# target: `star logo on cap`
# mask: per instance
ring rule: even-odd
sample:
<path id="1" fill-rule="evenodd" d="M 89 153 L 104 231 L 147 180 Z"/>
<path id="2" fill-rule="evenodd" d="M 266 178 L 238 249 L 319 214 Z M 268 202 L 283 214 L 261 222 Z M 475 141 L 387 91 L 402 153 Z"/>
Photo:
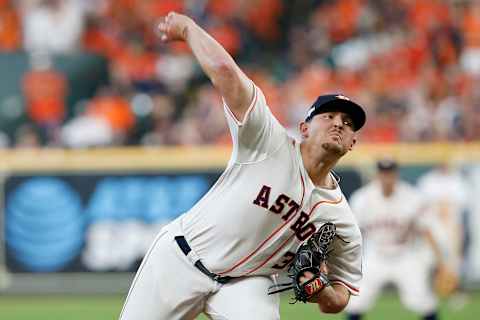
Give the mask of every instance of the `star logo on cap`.
<path id="1" fill-rule="evenodd" d="M 336 98 L 350 101 L 351 100 L 347 97 L 343 95 L 337 95 Z"/>

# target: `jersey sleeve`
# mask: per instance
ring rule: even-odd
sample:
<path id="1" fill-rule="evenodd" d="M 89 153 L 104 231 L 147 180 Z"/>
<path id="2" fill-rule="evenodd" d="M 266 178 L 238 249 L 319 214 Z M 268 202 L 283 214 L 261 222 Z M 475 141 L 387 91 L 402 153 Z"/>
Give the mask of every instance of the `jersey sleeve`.
<path id="1" fill-rule="evenodd" d="M 359 295 L 360 291 L 359 284 L 362 277 L 362 240 L 360 230 L 356 227 L 355 235 L 351 241 L 342 241 L 342 239 L 337 239 L 334 247 L 327 264 L 329 272 L 328 277 L 332 284 L 338 284 L 343 286 L 353 295 Z"/>
<path id="2" fill-rule="evenodd" d="M 233 141 L 233 149 L 231 162 L 240 163 L 250 163 L 263 160 L 276 151 L 288 138 L 286 130 L 273 115 L 268 107 L 262 91 L 252 82 L 254 89 L 254 95 L 251 103 L 243 119 L 237 119 L 224 100 L 224 109 L 227 121 Z"/>

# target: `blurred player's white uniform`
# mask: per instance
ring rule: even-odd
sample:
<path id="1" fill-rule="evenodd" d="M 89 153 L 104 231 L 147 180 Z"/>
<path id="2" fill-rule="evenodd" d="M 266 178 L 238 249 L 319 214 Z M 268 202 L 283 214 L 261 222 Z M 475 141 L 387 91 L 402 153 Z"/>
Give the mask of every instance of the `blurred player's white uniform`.
<path id="1" fill-rule="evenodd" d="M 443 255 L 443 260 L 453 272 L 459 273 L 462 261 L 462 242 L 463 236 L 462 215 L 467 203 L 467 188 L 459 172 L 445 166 L 441 166 L 428 172 L 418 180 L 418 185 L 424 194 L 429 205 L 429 211 L 426 217 L 434 238 L 442 250 Z"/>
<path id="2" fill-rule="evenodd" d="M 214 319 L 279 319 L 279 295 L 267 295 L 267 289 L 272 284 L 271 275 L 284 272 L 298 246 L 325 222 L 336 223 L 338 235 L 346 242 L 336 239 L 328 265 L 330 282 L 342 284 L 354 295 L 358 294 L 361 275 L 361 234 L 345 198 L 337 184 L 335 189 L 326 189 L 315 187 L 304 168 L 298 143 L 288 136 L 285 130 L 272 115 L 259 88 L 255 88 L 254 99 L 243 121 L 238 121 L 225 104 L 225 112 L 233 140 L 233 153 L 227 168 L 212 189 L 190 210 L 163 229 L 147 254 L 132 285 L 121 316 L 121 320 L 191 319 L 203 311 Z M 202 274 L 194 265 L 199 258 L 210 272 L 223 276 L 239 277 L 223 285 Z M 186 257 L 175 241 L 174 236 L 184 236 L 192 250 Z"/>
<path id="3" fill-rule="evenodd" d="M 350 202 L 352 210 L 357 218 L 364 240 L 364 277 L 361 282 L 362 290 L 362 295 L 358 297 L 352 297 L 347 308 L 348 312 L 352 314 L 362 314 L 368 311 L 375 301 L 382 289 L 387 283 L 395 285 L 398 289 L 401 301 L 409 309 L 420 314 L 428 314 L 435 311 L 436 305 L 436 299 L 429 280 L 429 274 L 431 270 L 431 255 L 427 246 L 413 230 L 423 228 L 421 220 L 424 209 L 424 204 L 418 190 L 407 183 L 397 180 L 393 193 L 388 198 L 383 195 L 381 185 L 377 179 L 353 193 Z"/>

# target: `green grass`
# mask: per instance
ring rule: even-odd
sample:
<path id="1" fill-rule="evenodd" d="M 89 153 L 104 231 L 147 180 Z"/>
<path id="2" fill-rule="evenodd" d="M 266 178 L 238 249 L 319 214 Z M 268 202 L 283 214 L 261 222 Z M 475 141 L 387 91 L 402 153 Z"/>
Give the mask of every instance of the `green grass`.
<path id="1" fill-rule="evenodd" d="M 123 296 L 12 296 L 0 295 L 0 320 L 7 320 L 100 320 L 117 319 L 123 303 Z M 388 294 L 381 297 L 375 307 L 367 316 L 366 320 L 415 320 L 420 318 L 416 315 L 405 310 L 400 304 L 396 295 Z M 283 297 L 281 308 L 282 320 L 311 319 L 345 319 L 344 314 L 334 315 L 323 315 L 318 312 L 315 305 L 298 303 L 294 305 L 288 305 L 288 297 Z M 447 303 L 443 302 L 440 309 L 441 319 L 452 320 L 470 320 L 479 319 L 480 311 L 480 292 L 471 295 L 469 300 L 462 309 L 456 310 L 452 309 Z M 207 319 L 203 316 L 198 319 Z"/>
<path id="2" fill-rule="evenodd" d="M 121 310 L 123 297 L 119 296 L 71 296 L 0 296 L 0 320 L 7 320 L 86 320 L 115 319 Z"/>

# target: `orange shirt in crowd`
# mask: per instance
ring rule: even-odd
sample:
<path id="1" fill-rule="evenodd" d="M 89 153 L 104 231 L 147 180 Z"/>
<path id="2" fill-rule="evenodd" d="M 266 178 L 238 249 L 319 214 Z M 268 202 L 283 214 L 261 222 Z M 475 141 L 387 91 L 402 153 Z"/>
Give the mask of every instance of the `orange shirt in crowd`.
<path id="1" fill-rule="evenodd" d="M 240 42 L 240 36 L 238 30 L 230 25 L 226 24 L 215 26 L 216 27 L 207 28 L 207 30 L 211 36 L 215 38 L 231 55 L 235 56 L 238 52 L 240 48 L 241 43 Z"/>
<path id="2" fill-rule="evenodd" d="M 362 0 L 342 0 L 319 6 L 312 15 L 312 19 L 323 25 L 327 28 L 329 37 L 334 43 L 340 42 L 346 40 L 353 35 L 357 27 L 362 7 Z"/>
<path id="3" fill-rule="evenodd" d="M 112 96 L 108 95 L 106 96 L 100 96 L 93 99 L 89 104 L 87 108 L 87 114 L 93 116 L 98 117 L 108 122 L 114 131 L 124 133 L 133 127 L 135 123 L 135 118 L 131 110 L 128 102 L 125 98 L 118 96 Z"/>
<path id="4" fill-rule="evenodd" d="M 121 73 L 125 75 L 130 79 L 136 81 L 149 80 L 155 78 L 155 67 L 157 60 L 157 56 L 155 53 L 141 50 L 137 51 L 135 49 L 125 48 L 115 57 L 115 66 Z"/>
<path id="5" fill-rule="evenodd" d="M 144 3 L 146 4 L 145 8 L 148 8 L 149 12 L 155 19 L 159 17 L 165 16 L 171 11 L 182 13 L 184 12 L 184 1 L 172 0 L 164 0 L 160 1 L 156 0 L 148 0 Z M 144 13 L 147 14 L 147 12 Z"/>
<path id="6" fill-rule="evenodd" d="M 88 51 L 94 52 L 98 54 L 102 55 L 112 60 L 122 49 L 122 43 L 117 38 L 112 35 L 107 33 L 101 29 L 96 27 L 91 27 L 83 34 L 83 42 L 84 48 Z"/>
<path id="7" fill-rule="evenodd" d="M 111 18 L 115 18 L 123 15 L 126 14 L 132 15 L 138 5 L 137 1 L 135 0 L 109 0 L 106 12 L 106 15 Z"/>
<path id="8" fill-rule="evenodd" d="M 249 27 L 259 36 L 263 39 L 270 41 L 276 40 L 279 36 L 278 19 L 282 13 L 283 7 L 280 0 L 255 0 L 250 2 L 253 4 L 248 7 L 246 21 Z"/>
<path id="9" fill-rule="evenodd" d="M 409 16 L 409 20 L 413 27 L 418 31 L 422 32 L 426 32 L 433 28 L 437 27 L 439 25 L 443 25 L 447 24 L 451 21 L 450 16 L 450 12 L 448 4 L 444 1 L 436 0 L 423 0 L 421 1 L 413 1 L 409 6 L 408 14 Z"/>
<path id="10" fill-rule="evenodd" d="M 21 27 L 20 20 L 16 12 L 8 0 L 0 0 L 0 51 L 13 51 L 19 49 L 21 46 Z"/>
<path id="11" fill-rule="evenodd" d="M 471 10 L 468 10 L 463 20 L 462 28 L 465 35 L 465 41 L 467 47 L 480 47 L 480 4 L 472 4 Z"/>
<path id="12" fill-rule="evenodd" d="M 63 120 L 65 112 L 65 99 L 67 92 L 67 80 L 63 74 L 54 70 L 32 70 L 24 75 L 22 86 L 26 102 L 27 113 L 33 121 L 41 125 L 59 124 Z"/>
<path id="13" fill-rule="evenodd" d="M 209 0 L 207 6 L 208 12 L 216 17 L 224 19 L 226 18 L 228 19 L 239 15 L 238 9 L 241 9 L 241 3 L 234 0 Z"/>

